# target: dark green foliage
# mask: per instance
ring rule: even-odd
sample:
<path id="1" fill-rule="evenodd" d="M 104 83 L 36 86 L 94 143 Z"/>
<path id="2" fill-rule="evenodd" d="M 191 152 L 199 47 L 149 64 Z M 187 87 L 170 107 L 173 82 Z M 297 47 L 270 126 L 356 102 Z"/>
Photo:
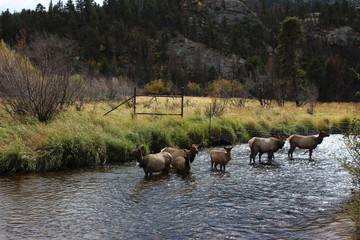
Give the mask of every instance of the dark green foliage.
<path id="1" fill-rule="evenodd" d="M 212 126 L 211 125 L 210 134 L 209 138 L 210 136 L 209 142 L 210 140 L 210 145 L 230 145 L 236 142 L 236 135 L 233 128 L 229 127 L 230 126 L 225 126 L 217 124 Z"/>
<path id="2" fill-rule="evenodd" d="M 343 133 L 348 132 L 352 129 L 351 128 L 352 120 L 349 118 L 344 118 L 340 120 L 336 125 Z"/>
<path id="3" fill-rule="evenodd" d="M 360 119 L 356 118 L 351 121 L 348 131 L 345 132 L 345 142 L 348 150 L 350 154 L 351 158 L 350 160 L 343 160 L 344 167 L 348 170 L 354 179 L 354 183 L 357 188 L 355 197 L 352 199 L 348 205 L 348 210 L 352 218 L 356 223 L 358 227 L 360 223 L 360 197 L 359 193 L 360 173 Z"/>
<path id="4" fill-rule="evenodd" d="M 252 137 L 254 137 L 264 136 L 264 129 L 257 123 L 253 122 L 249 122 L 245 124 L 244 123 L 244 127 L 246 131 L 249 135 L 250 139 Z"/>
<path id="5" fill-rule="evenodd" d="M 106 144 L 106 148 L 107 162 L 112 163 L 116 162 L 116 163 L 128 161 L 130 159 L 129 156 L 129 152 L 135 148 L 135 147 L 132 143 L 125 139 L 118 138 L 114 138 L 112 139 L 108 139 L 105 144 Z"/>
<path id="6" fill-rule="evenodd" d="M 189 138 L 191 143 L 206 145 L 209 145 L 209 126 L 206 124 L 193 124 L 195 125 L 191 125 L 188 129 L 188 134 L 187 132 L 188 138 Z"/>
<path id="7" fill-rule="evenodd" d="M 39 159 L 37 168 L 44 171 L 64 169 L 81 167 L 98 164 L 104 161 L 106 150 L 97 140 L 93 141 L 77 136 L 67 136 L 60 139 L 50 140 L 48 144 L 43 148 L 39 150 L 43 152 L 43 156 Z"/>
<path id="8" fill-rule="evenodd" d="M 0 174 L 12 173 L 19 172 L 23 172 L 31 170 L 30 168 L 29 170 L 29 164 L 28 160 L 21 152 L 20 148 L 21 149 L 22 148 L 16 147 L 10 151 L 0 155 Z"/>
<path id="9" fill-rule="evenodd" d="M 315 125 L 313 121 L 309 120 L 303 120 L 301 124 L 301 127 L 302 125 L 304 129 L 310 133 L 317 133 L 318 131 L 318 126 Z"/>
<path id="10" fill-rule="evenodd" d="M 292 98 L 296 103 L 297 106 L 300 106 L 299 93 L 300 95 L 300 88 L 302 87 L 298 74 L 300 70 L 299 59 L 301 55 L 302 51 L 302 43 L 304 40 L 304 32 L 302 20 L 297 17 L 286 17 L 281 23 L 281 28 L 278 37 L 277 56 L 278 54 L 280 65 L 280 71 L 283 77 L 287 82 L 287 88 L 291 88 L 291 92 Z"/>
<path id="11" fill-rule="evenodd" d="M 277 42 L 276 36 L 280 30 L 279 23 L 289 16 L 294 16 L 303 20 L 311 13 L 320 12 L 318 29 L 348 25 L 359 32 L 360 14 L 356 9 L 346 1 L 337 1 L 333 4 L 322 2 L 291 5 L 289 0 L 285 5 L 270 5 L 264 0 L 250 6 L 255 11 L 267 28 L 258 23 L 241 22 L 231 23 L 224 18 L 221 23 L 216 23 L 207 16 L 207 4 L 200 6 L 193 5 L 191 1 L 184 1 L 174 0 L 170 1 L 156 0 L 141 1 L 114 0 L 104 1 L 102 7 L 93 1 L 73 1 L 54 1 L 48 6 L 38 5 L 35 10 L 25 10 L 18 13 L 2 12 L 0 16 L 0 39 L 14 47 L 22 30 L 25 34 L 28 41 L 35 32 L 44 32 L 58 35 L 75 41 L 79 46 L 74 53 L 82 62 L 75 69 L 79 71 L 85 68 L 92 74 L 101 74 L 107 76 L 117 76 L 121 74 L 127 74 L 133 80 L 142 85 L 154 79 L 165 76 L 164 80 L 171 81 L 176 85 L 185 85 L 189 80 L 195 83 L 204 83 L 213 79 L 220 74 L 208 65 L 206 70 L 199 66 L 199 70 L 194 74 L 171 68 L 167 48 L 171 39 L 177 36 L 183 36 L 229 55 L 235 54 L 244 59 L 254 56 L 259 56 L 265 64 L 268 57 L 267 44 L 275 49 Z M 310 33 L 303 51 L 308 60 L 302 65 L 307 72 L 306 76 L 311 82 L 315 82 L 320 91 L 319 96 L 321 101 L 346 100 L 354 100 L 356 96 L 347 94 L 345 90 L 338 92 L 339 86 L 347 86 L 351 89 L 358 84 L 347 75 L 347 69 L 354 67 L 359 61 L 360 51 L 355 41 L 340 49 L 312 38 Z M 335 66 L 330 65 L 325 69 L 328 58 L 339 57 L 342 64 Z M 311 60 L 318 57 L 323 58 L 322 63 L 315 63 Z M 238 80 L 243 81 L 244 74 L 236 73 Z M 330 84 L 326 85 L 330 76 Z M 284 85 L 285 91 L 289 87 Z"/>
<path id="12" fill-rule="evenodd" d="M 161 149 L 167 146 L 171 146 L 172 145 L 171 143 L 169 130 L 165 129 L 159 129 L 155 128 L 151 130 L 151 132 L 150 149 L 154 152 L 152 153 L 157 153 L 161 151 Z"/>

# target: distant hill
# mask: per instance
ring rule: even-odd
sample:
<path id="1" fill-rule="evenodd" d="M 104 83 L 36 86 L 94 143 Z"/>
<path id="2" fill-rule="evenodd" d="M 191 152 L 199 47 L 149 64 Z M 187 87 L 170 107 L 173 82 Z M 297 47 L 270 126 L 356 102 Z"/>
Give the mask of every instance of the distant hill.
<path id="1" fill-rule="evenodd" d="M 248 63 L 257 58 L 259 66 L 257 70 L 262 78 L 274 81 L 278 78 L 279 69 L 276 57 L 277 38 L 281 22 L 288 16 L 296 16 L 303 20 L 306 38 L 303 45 L 301 63 L 303 78 L 315 85 L 319 90 L 319 100 L 324 101 L 340 100 L 345 101 L 356 101 L 355 93 L 360 87 L 355 77 L 354 71 L 360 71 L 360 46 L 359 42 L 360 22 L 360 10 L 356 9 L 353 4 L 359 4 L 360 0 L 331 5 L 323 3 L 332 1 L 318 1 L 316 5 L 302 4 L 313 0 L 292 0 L 288 2 L 284 0 L 205 0 L 201 1 L 187 0 L 166 1 L 162 0 L 108 0 L 101 6 L 89 0 L 68 1 L 52 1 L 47 9 L 39 3 L 35 10 L 24 10 L 18 13 L 4 12 L 0 14 L 0 38 L 14 48 L 20 40 L 29 41 L 35 32 L 44 32 L 57 35 L 74 43 L 74 47 L 66 50 L 79 62 L 74 66 L 78 72 L 86 71 L 93 76 L 115 77 L 124 76 L 142 87 L 156 78 L 171 82 L 176 87 L 186 86 L 190 82 L 199 84 L 203 89 L 211 81 L 221 78 L 233 80 L 246 85 L 255 72 Z"/>
<path id="2" fill-rule="evenodd" d="M 268 5 L 272 5 L 276 4 L 278 5 L 282 5 L 286 3 L 294 4 L 313 3 L 320 2 L 323 4 L 334 4 L 336 1 L 341 2 L 341 0 L 340 1 L 338 0 L 247 0 L 248 4 L 260 3 L 263 2 L 267 4 Z M 344 0 L 351 4 L 351 5 L 360 6 L 360 0 Z"/>

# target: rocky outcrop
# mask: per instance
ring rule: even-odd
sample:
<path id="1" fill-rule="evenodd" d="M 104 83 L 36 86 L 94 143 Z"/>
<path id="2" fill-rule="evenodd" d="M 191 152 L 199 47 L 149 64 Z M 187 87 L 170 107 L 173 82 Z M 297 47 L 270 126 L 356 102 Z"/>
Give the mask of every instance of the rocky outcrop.
<path id="1" fill-rule="evenodd" d="M 253 24 L 260 24 L 260 21 L 250 9 L 240 0 L 211 0 L 206 2 L 208 9 L 208 17 L 213 21 L 218 24 L 222 23 L 224 20 L 231 25 L 237 23 L 237 22 Z"/>
<path id="2" fill-rule="evenodd" d="M 360 46 L 360 33 L 354 30 L 354 29 L 349 26 L 340 26 L 342 27 L 323 29 L 325 28 L 317 28 L 309 29 L 307 34 L 308 38 L 317 41 L 321 42 L 323 44 L 325 43 L 331 46 L 346 47 L 344 48 L 351 46 Z"/>
<path id="3" fill-rule="evenodd" d="M 168 48 L 168 55 L 177 58 L 178 64 L 181 64 L 182 68 L 188 72 L 188 73 L 195 72 L 201 69 L 205 71 L 209 70 L 210 68 L 214 68 L 219 74 L 220 77 L 228 79 L 236 79 L 244 66 L 245 60 L 235 55 L 229 56 L 224 55 L 223 53 L 206 47 L 206 45 L 192 41 L 188 39 L 184 38 L 176 38 L 171 41 Z"/>
<path id="4" fill-rule="evenodd" d="M 355 45 L 360 46 L 360 33 L 355 31 L 354 29 L 348 26 L 345 26 L 333 29 L 332 29 L 326 32 L 325 37 L 326 39 L 329 43 L 338 45 L 342 46 L 346 46 L 350 44 L 354 44 L 355 42 Z"/>

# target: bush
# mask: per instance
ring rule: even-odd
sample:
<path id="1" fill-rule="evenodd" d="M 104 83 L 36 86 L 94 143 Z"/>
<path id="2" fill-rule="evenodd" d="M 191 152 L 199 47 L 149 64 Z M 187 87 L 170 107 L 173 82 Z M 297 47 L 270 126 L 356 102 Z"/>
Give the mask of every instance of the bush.
<path id="1" fill-rule="evenodd" d="M 206 89 L 206 90 L 210 96 L 217 97 L 239 97 L 241 94 L 244 87 L 242 84 L 234 80 L 220 79 L 211 82 L 207 84 Z"/>
<path id="2" fill-rule="evenodd" d="M 197 83 L 192 82 L 188 82 L 187 86 L 188 94 L 191 96 L 199 96 L 201 93 L 201 88 L 199 84 Z"/>
<path id="3" fill-rule="evenodd" d="M 211 117 L 220 117 L 224 115 L 227 105 L 227 101 L 224 99 L 222 99 L 215 97 L 211 99 L 211 103 L 210 106 L 206 107 L 205 110 L 205 115 L 210 118 Z"/>
<path id="4" fill-rule="evenodd" d="M 156 79 L 148 83 L 144 86 L 144 92 L 148 94 L 169 94 L 171 90 L 171 86 L 170 83 L 165 82 L 161 79 Z"/>
<path id="5" fill-rule="evenodd" d="M 1 62 L 0 69 L 0 74 L 2 77 L 0 83 L 0 94 L 5 107 L 8 112 L 13 115 L 19 115 L 36 116 L 39 121 L 43 122 L 47 122 L 62 110 L 74 102 L 79 97 L 82 90 L 82 81 L 75 81 L 71 80 L 72 66 L 70 62 L 70 58 L 63 50 L 71 47 L 71 43 L 54 36 L 35 34 L 25 52 L 29 52 L 29 56 L 25 57 L 14 51 L 8 50 L 4 43 L 0 41 L 0 58 Z"/>

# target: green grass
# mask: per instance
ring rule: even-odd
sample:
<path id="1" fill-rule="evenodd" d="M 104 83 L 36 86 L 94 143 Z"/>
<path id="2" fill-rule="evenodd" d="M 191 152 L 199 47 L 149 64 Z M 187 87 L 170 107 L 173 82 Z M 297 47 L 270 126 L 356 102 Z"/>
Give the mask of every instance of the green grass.
<path id="1" fill-rule="evenodd" d="M 246 142 L 253 136 L 262 136 L 267 137 L 279 134 L 316 134 L 319 128 L 336 134 L 349 127 L 352 118 L 359 114 L 357 104 L 345 103 L 318 104 L 313 115 L 307 114 L 306 107 L 296 108 L 293 103 L 288 103 L 283 107 L 276 106 L 264 108 L 260 107 L 255 101 L 248 101 L 246 107 L 228 107 L 222 117 L 212 117 L 210 126 L 210 119 L 204 114 L 211 101 L 211 98 L 194 98 L 186 97 L 186 106 L 184 110 L 184 118 L 177 116 L 153 116 L 141 115 L 134 117 L 131 108 L 120 108 L 104 117 L 103 114 L 112 108 L 106 103 L 94 103 L 85 105 L 81 112 L 71 108 L 62 113 L 49 123 L 39 123 L 34 117 L 12 117 L 0 109 L 0 173 L 51 171 L 69 168 L 73 168 L 112 162 L 121 162 L 129 160 L 128 154 L 136 145 L 144 145 L 149 152 L 158 152 L 164 147 L 169 146 L 185 148 L 193 142 L 204 146 L 227 145 Z M 144 98 L 138 107 L 138 111 L 176 113 L 180 111 L 171 104 L 171 100 L 153 102 L 149 107 Z M 146 110 L 140 107 L 146 105 Z"/>

